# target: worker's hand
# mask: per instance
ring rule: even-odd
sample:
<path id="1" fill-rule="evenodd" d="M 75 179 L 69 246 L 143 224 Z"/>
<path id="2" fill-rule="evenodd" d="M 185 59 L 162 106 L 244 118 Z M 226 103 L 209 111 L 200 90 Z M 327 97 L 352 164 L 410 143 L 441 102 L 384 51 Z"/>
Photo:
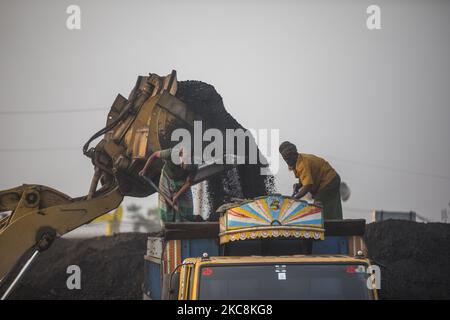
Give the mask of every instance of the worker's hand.
<path id="1" fill-rule="evenodd" d="M 139 171 L 138 175 L 141 177 L 144 177 L 146 173 L 146 170 L 145 169 L 141 169 L 143 170 Z"/>
<path id="2" fill-rule="evenodd" d="M 323 203 L 319 200 L 314 199 L 313 204 L 319 206 L 323 206 Z"/>
<path id="3" fill-rule="evenodd" d="M 173 206 L 176 206 L 177 205 L 177 201 L 178 197 L 175 196 L 172 198 L 172 202 Z"/>
<path id="4" fill-rule="evenodd" d="M 293 191 L 292 196 L 294 197 L 298 192 L 301 187 L 302 186 L 298 183 L 294 183 L 293 186 Z"/>

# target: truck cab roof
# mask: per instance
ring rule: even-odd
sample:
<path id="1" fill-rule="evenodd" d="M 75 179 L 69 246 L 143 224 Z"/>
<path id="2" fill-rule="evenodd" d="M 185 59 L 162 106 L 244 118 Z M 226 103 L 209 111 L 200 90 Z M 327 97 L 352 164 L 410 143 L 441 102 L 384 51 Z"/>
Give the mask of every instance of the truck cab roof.
<path id="1" fill-rule="evenodd" d="M 248 264 L 293 263 L 313 263 L 328 264 L 326 263 L 335 264 L 363 264 L 370 265 L 370 261 L 368 259 L 361 257 L 353 257 L 345 255 L 290 255 L 286 256 L 220 256 L 188 258 L 184 260 L 184 263 L 205 265 L 208 264 Z"/>

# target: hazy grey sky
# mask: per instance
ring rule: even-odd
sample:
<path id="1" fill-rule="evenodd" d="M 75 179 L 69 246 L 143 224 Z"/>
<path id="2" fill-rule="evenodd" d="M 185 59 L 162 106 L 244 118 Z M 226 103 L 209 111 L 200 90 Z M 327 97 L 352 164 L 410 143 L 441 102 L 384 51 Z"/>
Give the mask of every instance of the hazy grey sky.
<path id="1" fill-rule="evenodd" d="M 82 155 L 81 147 L 89 136 L 104 125 L 107 111 L 117 93 L 128 94 L 137 76 L 151 73 L 166 74 L 176 68 L 179 80 L 198 79 L 212 84 L 222 96 L 228 111 L 247 128 L 280 128 L 281 140 L 290 139 L 303 151 L 326 157 L 352 189 L 352 196 L 344 206 L 344 217 L 367 217 L 371 209 L 415 211 L 434 220 L 440 220 L 440 210 L 450 203 L 450 1 L 250 1 L 62 1 L 0 0 L 0 112 L 1 156 L 0 188 L 5 189 L 25 183 L 45 184 L 75 197 L 87 193 L 92 172 L 91 161 Z M 382 30 L 370 31 L 366 28 L 366 9 L 371 3 L 381 6 Z M 81 30 L 68 30 L 66 9 L 71 3 L 81 6 Z M 294 178 L 282 163 L 278 177 L 279 191 L 289 194 Z M 101 110 L 87 112 L 8 114 L 15 110 L 69 110 L 81 108 L 106 108 Z"/>

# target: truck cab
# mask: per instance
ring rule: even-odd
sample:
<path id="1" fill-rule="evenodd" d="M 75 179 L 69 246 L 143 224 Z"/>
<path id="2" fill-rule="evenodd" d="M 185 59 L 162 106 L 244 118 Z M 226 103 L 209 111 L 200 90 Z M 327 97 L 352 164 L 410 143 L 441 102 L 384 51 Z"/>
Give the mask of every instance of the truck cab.
<path id="1" fill-rule="evenodd" d="M 342 299 L 351 300 L 366 300 L 375 298 L 375 293 L 367 287 L 368 274 L 365 272 L 371 263 L 365 258 L 354 258 L 343 255 L 293 255 L 291 256 L 260 256 L 238 257 L 213 257 L 189 258 L 185 260 L 180 271 L 178 291 L 178 299 L 201 300 L 286 300 L 323 299 L 338 300 Z"/>
<path id="2" fill-rule="evenodd" d="M 378 295 L 371 274 L 371 265 L 363 239 L 365 228 L 365 220 L 323 220 L 321 207 L 303 201 L 280 195 L 272 195 L 228 204 L 219 209 L 221 219 L 217 222 L 190 222 L 166 223 L 162 231 L 149 237 L 145 259 L 144 299 L 215 300 L 264 300 L 341 299 L 364 300 L 377 299 Z"/>

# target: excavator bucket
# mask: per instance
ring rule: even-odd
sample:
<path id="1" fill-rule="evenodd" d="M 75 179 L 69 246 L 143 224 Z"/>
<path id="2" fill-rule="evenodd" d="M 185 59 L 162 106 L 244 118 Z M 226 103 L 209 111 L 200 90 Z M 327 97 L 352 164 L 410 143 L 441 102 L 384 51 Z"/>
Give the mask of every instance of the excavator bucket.
<path id="1" fill-rule="evenodd" d="M 108 115 L 106 127 L 95 134 L 84 147 L 84 153 L 92 159 L 94 166 L 102 172 L 104 181 L 115 179 L 123 195 L 128 196 L 143 197 L 155 192 L 152 188 L 138 177 L 138 173 L 142 168 L 149 155 L 155 151 L 171 147 L 175 144 L 171 140 L 172 132 L 176 129 L 182 128 L 192 131 L 195 120 L 201 120 L 200 116 L 193 113 L 184 102 L 175 97 L 177 87 L 176 72 L 172 71 L 170 75 L 163 77 L 152 74 L 146 77 L 139 77 L 134 88 L 127 99 L 119 94 L 115 100 Z M 159 173 L 163 165 L 159 161 L 153 168 L 152 176 L 156 183 L 159 178 Z M 89 148 L 89 143 L 103 134 L 103 138 L 94 148 Z M 91 193 L 95 190 L 99 177 L 94 175 Z"/>

